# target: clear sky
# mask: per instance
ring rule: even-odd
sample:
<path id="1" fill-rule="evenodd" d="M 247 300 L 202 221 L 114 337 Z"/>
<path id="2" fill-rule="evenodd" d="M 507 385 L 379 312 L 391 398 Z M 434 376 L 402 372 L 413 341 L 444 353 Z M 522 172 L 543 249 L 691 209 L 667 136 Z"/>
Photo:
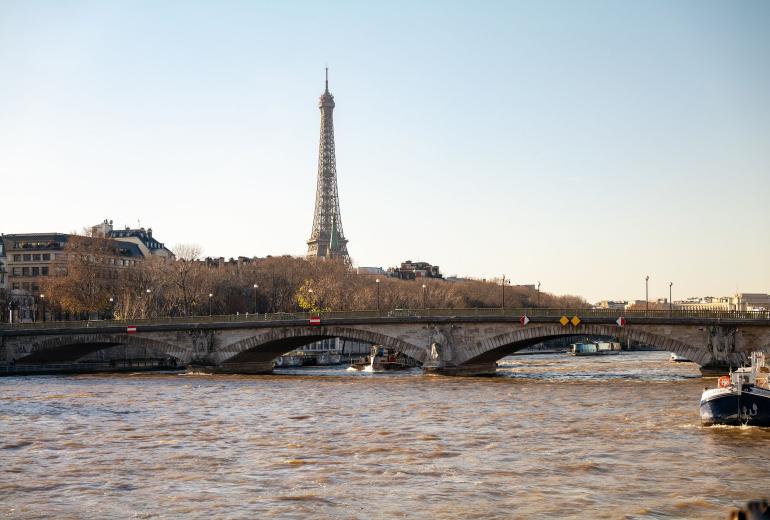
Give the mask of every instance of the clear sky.
<path id="1" fill-rule="evenodd" d="M 542 282 L 542 290 L 583 295 L 592 301 L 605 298 L 644 299 L 644 276 L 650 274 L 650 297 L 668 297 L 668 281 L 674 281 L 674 297 L 770 291 L 770 1 L 683 1 L 370 2 L 0 1 L 0 232 L 75 231 L 108 218 L 121 225 L 152 227 L 157 238 L 167 244 L 198 243 L 211 256 L 304 254 L 312 225 L 319 130 L 318 98 L 323 90 L 324 65 L 330 66 L 330 89 L 336 99 L 335 126 L 342 222 L 355 265 L 388 267 L 410 258 L 440 265 L 444 273 L 482 277 L 506 275 L 516 283 Z"/>

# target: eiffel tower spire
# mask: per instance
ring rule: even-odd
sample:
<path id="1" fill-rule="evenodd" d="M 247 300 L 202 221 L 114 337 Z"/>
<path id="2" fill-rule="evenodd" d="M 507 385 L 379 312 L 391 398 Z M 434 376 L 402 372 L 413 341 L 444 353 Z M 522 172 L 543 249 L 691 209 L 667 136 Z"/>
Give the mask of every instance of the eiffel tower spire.
<path id="1" fill-rule="evenodd" d="M 340 214 L 337 183 L 333 120 L 333 110 L 335 106 L 334 98 L 329 91 L 328 84 L 328 66 L 326 73 L 325 90 L 319 101 L 319 107 L 321 114 L 320 144 L 319 149 L 317 187 L 313 225 L 308 245 L 308 257 L 339 257 L 349 260 Z"/>

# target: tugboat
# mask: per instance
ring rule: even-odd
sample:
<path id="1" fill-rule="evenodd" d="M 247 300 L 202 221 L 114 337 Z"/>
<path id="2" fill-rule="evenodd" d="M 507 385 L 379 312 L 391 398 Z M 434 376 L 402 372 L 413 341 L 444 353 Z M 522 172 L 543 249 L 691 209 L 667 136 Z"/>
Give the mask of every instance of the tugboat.
<path id="1" fill-rule="evenodd" d="M 390 348 L 385 347 L 378 345 L 373 345 L 369 355 L 352 363 L 350 369 L 359 370 L 370 372 L 376 372 L 400 370 L 407 370 L 418 365 L 402 353 Z"/>
<path id="2" fill-rule="evenodd" d="M 700 412 L 702 424 L 708 426 L 716 424 L 735 425 L 770 426 L 770 367 L 763 352 L 752 352 L 751 357 L 751 366 L 740 368 L 726 376 L 721 376 L 718 381 L 718 387 L 713 389 L 707 389 L 703 392 L 700 403 Z"/>

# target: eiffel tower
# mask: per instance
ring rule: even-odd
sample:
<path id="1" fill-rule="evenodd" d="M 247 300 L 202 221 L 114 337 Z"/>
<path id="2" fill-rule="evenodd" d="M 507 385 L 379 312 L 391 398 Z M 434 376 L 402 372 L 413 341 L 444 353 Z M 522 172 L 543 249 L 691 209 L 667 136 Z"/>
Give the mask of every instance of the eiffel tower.
<path id="1" fill-rule="evenodd" d="M 335 149 L 333 122 L 334 99 L 328 89 L 328 66 L 326 72 L 326 88 L 319 101 L 319 106 L 321 114 L 321 122 L 318 167 L 317 187 L 313 225 L 310 239 L 308 241 L 308 257 L 319 257 L 324 258 L 337 257 L 349 261 L 349 257 L 341 221 L 337 185 Z"/>

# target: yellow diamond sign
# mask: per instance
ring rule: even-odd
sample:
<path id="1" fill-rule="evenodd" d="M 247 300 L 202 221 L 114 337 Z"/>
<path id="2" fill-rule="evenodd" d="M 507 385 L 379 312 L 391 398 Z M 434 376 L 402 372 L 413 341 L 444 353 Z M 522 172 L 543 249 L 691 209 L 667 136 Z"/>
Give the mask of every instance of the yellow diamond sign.
<path id="1" fill-rule="evenodd" d="M 563 326 L 566 326 L 569 322 L 569 318 L 565 316 L 562 316 L 559 321 Z"/>
<path id="2" fill-rule="evenodd" d="M 581 320 L 577 316 L 573 316 L 571 320 L 569 321 L 573 324 L 572 325 L 576 327 L 580 324 Z"/>

